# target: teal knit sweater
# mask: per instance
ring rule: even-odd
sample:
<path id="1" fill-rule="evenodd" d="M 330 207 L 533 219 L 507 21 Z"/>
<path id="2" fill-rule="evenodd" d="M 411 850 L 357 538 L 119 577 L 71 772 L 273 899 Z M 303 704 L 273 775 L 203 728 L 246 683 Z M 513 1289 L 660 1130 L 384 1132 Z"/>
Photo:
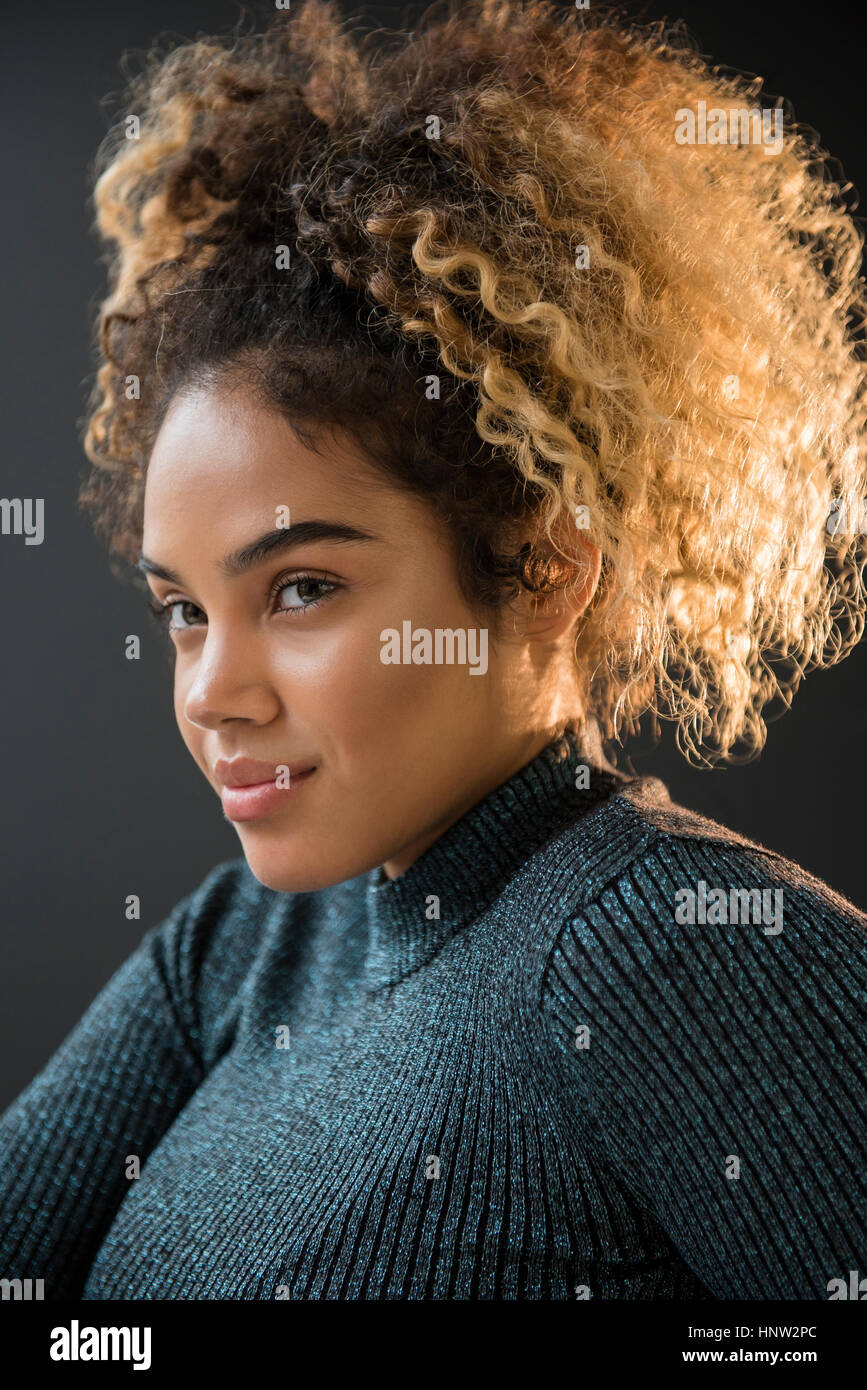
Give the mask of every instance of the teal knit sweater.
<path id="1" fill-rule="evenodd" d="M 847 901 L 785 859 L 673 804 L 659 781 L 593 769 L 584 787 L 581 744 L 569 731 L 469 811 L 393 882 L 378 869 L 320 892 L 285 894 L 262 887 L 241 858 L 220 865 L 139 943 L 39 1075 L 0 1117 L 0 1278 L 43 1279 L 45 1299 L 827 1299 L 834 1280 L 867 1274 L 867 919 Z"/>

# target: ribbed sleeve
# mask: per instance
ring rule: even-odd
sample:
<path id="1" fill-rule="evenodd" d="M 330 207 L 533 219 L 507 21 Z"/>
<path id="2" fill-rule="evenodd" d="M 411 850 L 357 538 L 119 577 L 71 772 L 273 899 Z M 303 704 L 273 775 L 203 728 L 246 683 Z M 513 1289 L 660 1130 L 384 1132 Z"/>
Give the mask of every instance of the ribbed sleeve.
<path id="1" fill-rule="evenodd" d="M 142 1163 L 201 1081 L 202 1067 L 184 1027 L 175 966 L 194 895 L 183 899 L 161 925 L 150 930 L 93 1001 L 86 1013 L 43 1069 L 0 1118 L 0 1270 L 6 1278 L 44 1278 L 46 1298 L 79 1297 L 92 1259 L 131 1183 L 125 1172 L 127 1155 L 137 1154 Z"/>
<path id="2" fill-rule="evenodd" d="M 691 1270 L 717 1298 L 828 1298 L 828 1281 L 867 1266 L 867 1066 L 864 1043 L 867 1014 L 867 936 L 862 918 L 836 895 L 771 853 L 664 835 L 564 925 L 544 975 L 543 997 L 578 1110 L 590 1111 L 598 1122 L 598 1137 L 620 1178 L 661 1225 Z M 780 890 L 783 918 L 781 931 L 750 921 L 684 924 L 675 919 L 677 890 L 695 890 L 702 881 L 710 888 Z"/>

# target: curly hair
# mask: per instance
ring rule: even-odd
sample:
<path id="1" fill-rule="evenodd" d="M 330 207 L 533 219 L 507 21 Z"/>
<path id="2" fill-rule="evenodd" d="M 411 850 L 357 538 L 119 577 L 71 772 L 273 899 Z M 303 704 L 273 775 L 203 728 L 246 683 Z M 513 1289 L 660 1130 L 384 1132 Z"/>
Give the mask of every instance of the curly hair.
<path id="1" fill-rule="evenodd" d="M 770 702 L 788 704 L 805 671 L 842 658 L 863 635 L 864 399 L 862 233 L 813 131 L 787 120 L 777 152 L 756 143 L 681 143 L 674 134 L 682 110 L 753 108 L 762 82 L 712 68 L 682 24 L 634 24 L 612 10 L 581 11 L 516 0 L 453 0 L 429 7 L 415 29 L 356 34 L 331 0 L 310 0 L 270 18 L 263 31 L 152 47 L 124 92 L 126 115 L 105 135 L 94 164 L 96 225 L 108 243 L 109 287 L 96 321 L 97 369 L 82 435 L 92 471 L 78 494 L 117 557 L 137 559 L 148 456 L 171 399 L 186 385 L 240 380 L 314 445 L 322 427 L 340 425 L 390 481 L 426 499 L 450 529 L 464 597 L 492 621 L 521 589 L 546 594 L 580 579 L 582 551 L 568 541 L 579 530 L 602 551 L 601 582 L 573 631 L 578 725 L 592 713 L 608 742 L 637 731 L 643 717 L 675 721 L 679 749 L 699 766 L 754 756 L 765 742 Z M 564 563 L 542 559 L 541 536 Z"/>

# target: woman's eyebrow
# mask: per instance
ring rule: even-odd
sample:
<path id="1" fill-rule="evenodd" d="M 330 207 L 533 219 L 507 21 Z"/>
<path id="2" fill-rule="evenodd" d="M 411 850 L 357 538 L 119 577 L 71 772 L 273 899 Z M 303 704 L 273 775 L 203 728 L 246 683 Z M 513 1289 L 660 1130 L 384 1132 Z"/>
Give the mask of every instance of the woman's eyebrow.
<path id="1" fill-rule="evenodd" d="M 236 577 L 253 567 L 276 552 L 284 552 L 299 545 L 327 540 L 339 543 L 379 543 L 383 538 L 348 524 L 309 518 L 284 528 L 271 529 L 240 549 L 225 556 L 217 567 L 228 578 Z M 142 554 L 137 563 L 137 569 L 175 583 L 182 583 L 180 576 Z"/>

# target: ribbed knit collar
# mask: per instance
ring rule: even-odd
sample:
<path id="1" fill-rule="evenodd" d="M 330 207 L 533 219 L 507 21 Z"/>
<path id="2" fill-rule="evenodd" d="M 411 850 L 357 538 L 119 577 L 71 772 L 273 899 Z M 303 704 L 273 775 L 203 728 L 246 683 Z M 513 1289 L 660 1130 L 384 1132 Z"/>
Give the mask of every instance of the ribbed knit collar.
<path id="1" fill-rule="evenodd" d="M 621 778 L 606 771 L 597 734 L 592 730 L 581 737 L 571 727 L 457 820 L 397 878 L 390 881 L 379 866 L 365 875 L 365 911 L 369 934 L 366 973 L 368 987 L 374 989 L 396 982 L 426 963 L 449 937 L 484 913 L 521 864 L 559 828 L 586 813 Z M 576 787 L 577 771 L 582 764 L 590 768 L 589 787 Z M 433 897 L 439 900 L 439 917 L 428 915 Z"/>

